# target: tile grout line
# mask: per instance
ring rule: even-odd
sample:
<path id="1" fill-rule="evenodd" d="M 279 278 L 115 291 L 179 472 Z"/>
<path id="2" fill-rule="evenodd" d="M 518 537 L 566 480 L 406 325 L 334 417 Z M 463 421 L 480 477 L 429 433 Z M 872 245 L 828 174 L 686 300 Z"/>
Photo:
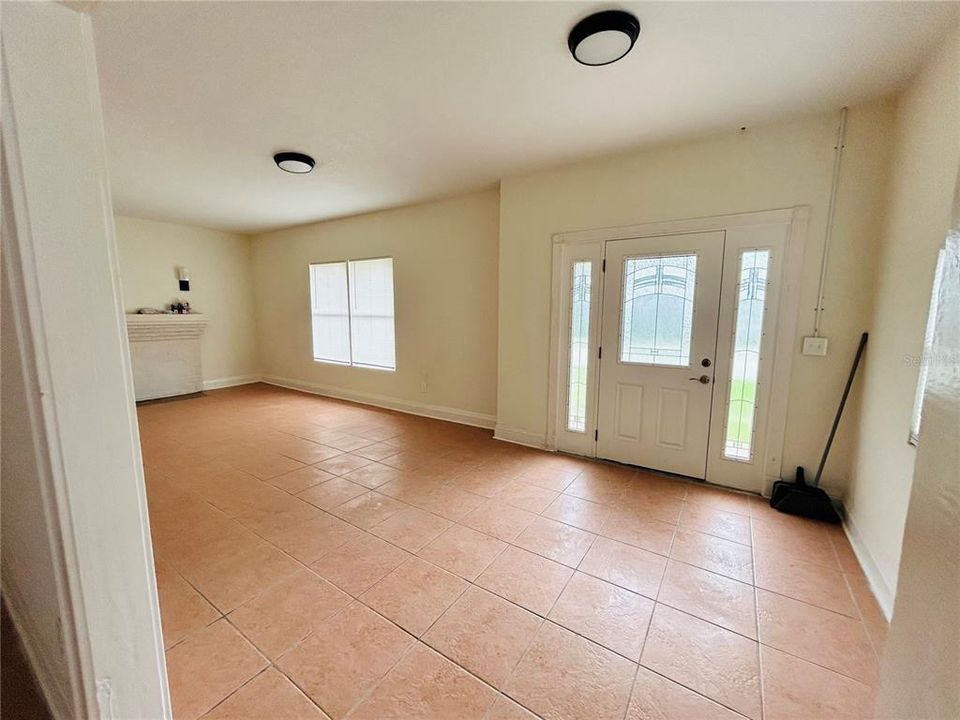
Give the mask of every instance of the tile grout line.
<path id="1" fill-rule="evenodd" d="M 757 585 L 757 564 L 756 547 L 754 543 L 751 549 L 751 558 L 753 582 L 754 612 L 754 621 L 757 638 L 756 653 L 758 677 L 758 688 L 760 699 L 761 720 L 765 719 L 767 702 L 764 687 L 763 662 L 761 649 L 762 641 L 760 630 L 760 604 L 759 591 Z M 751 541 L 754 541 L 754 519 L 751 515 L 749 522 Z"/>
<path id="2" fill-rule="evenodd" d="M 623 720 L 626 720 L 633 698 L 637 680 L 642 662 L 643 655 L 648 637 L 654 620 L 658 600 L 654 598 L 654 606 L 650 616 L 640 649 L 628 697 L 627 705 L 624 712 Z M 659 598 L 666 572 L 667 566 L 665 566 L 657 591 L 657 598 Z"/>
<path id="3" fill-rule="evenodd" d="M 269 664 L 253 676 L 245 681 L 235 689 L 229 692 L 224 698 L 219 701 L 212 707 L 205 711 L 202 715 L 198 716 L 200 720 L 201 720 L 221 706 L 229 700 L 238 692 L 251 683 L 259 677 L 273 668 L 273 664 Z M 315 705 L 312 700 L 309 701 Z"/>
<path id="4" fill-rule="evenodd" d="M 671 678 L 655 669 L 639 663 L 639 667 L 658 676 L 671 683 L 675 684 L 716 705 L 730 711 L 739 717 L 750 720 L 748 716 L 733 708 L 726 705 L 718 700 L 707 695 L 702 692 Z M 639 676 L 639 668 L 637 674 Z"/>
<path id="5" fill-rule="evenodd" d="M 413 641 L 410 645 L 390 667 L 385 672 L 375 679 L 366 690 L 342 716 L 342 720 L 348 720 L 354 711 L 364 703 L 380 686 L 383 682 L 398 665 L 415 650 L 419 641 L 417 638 L 411 635 Z"/>

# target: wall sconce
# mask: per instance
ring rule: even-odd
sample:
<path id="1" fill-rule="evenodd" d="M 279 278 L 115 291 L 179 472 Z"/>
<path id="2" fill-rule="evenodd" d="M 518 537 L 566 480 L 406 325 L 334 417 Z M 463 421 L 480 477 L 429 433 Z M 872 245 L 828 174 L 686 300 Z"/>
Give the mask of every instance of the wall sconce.
<path id="1" fill-rule="evenodd" d="M 177 268 L 177 275 L 179 283 L 179 291 L 190 291 L 190 280 L 188 268 L 182 266 Z"/>

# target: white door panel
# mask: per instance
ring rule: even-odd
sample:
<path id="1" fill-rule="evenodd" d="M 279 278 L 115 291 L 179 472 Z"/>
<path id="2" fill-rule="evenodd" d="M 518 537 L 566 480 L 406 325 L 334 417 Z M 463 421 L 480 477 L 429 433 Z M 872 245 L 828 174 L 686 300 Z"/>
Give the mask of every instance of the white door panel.
<path id="1" fill-rule="evenodd" d="M 657 446 L 683 451 L 687 446 L 687 411 L 690 393 L 687 389 L 675 389 L 667 387 L 659 387 L 658 412 L 655 426 L 657 430 Z"/>
<path id="2" fill-rule="evenodd" d="M 602 316 L 597 453 L 600 457 L 700 478 L 705 477 L 712 397 L 713 368 L 716 360 L 717 329 L 724 247 L 724 231 L 709 232 L 611 241 L 606 243 L 606 270 Z"/>

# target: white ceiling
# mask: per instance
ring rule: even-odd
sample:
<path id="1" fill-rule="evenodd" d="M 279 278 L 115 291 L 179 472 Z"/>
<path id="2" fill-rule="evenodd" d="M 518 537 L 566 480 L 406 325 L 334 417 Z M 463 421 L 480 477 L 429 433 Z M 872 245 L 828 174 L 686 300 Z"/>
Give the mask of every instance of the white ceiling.
<path id="1" fill-rule="evenodd" d="M 610 5 L 590 3 L 464 2 L 249 3 L 113 2 L 99 4 L 93 12 L 114 202 L 119 213 L 245 232 L 254 232 L 421 201 L 491 186 L 502 177 L 618 150 L 850 105 L 894 91 L 908 78 L 957 7 L 950 3 L 621 3 L 637 15 L 643 28 L 637 46 L 621 63 L 594 69 L 574 63 L 566 48 L 566 33 L 580 17 Z M 309 176 L 286 175 L 272 164 L 273 152 L 294 149 L 314 155 L 319 165 Z"/>

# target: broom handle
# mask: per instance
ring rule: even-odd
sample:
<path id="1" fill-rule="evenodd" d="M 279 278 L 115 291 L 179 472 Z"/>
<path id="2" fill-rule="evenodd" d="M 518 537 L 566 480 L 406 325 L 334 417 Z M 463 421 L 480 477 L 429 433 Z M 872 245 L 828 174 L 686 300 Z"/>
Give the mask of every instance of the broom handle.
<path id="1" fill-rule="evenodd" d="M 846 402 L 858 368 L 868 337 L 868 333 L 864 332 L 861 336 L 859 344 L 841 400 L 813 483 L 813 487 L 819 487 L 821 478 L 829 452 L 831 448 L 841 417 Z"/>

